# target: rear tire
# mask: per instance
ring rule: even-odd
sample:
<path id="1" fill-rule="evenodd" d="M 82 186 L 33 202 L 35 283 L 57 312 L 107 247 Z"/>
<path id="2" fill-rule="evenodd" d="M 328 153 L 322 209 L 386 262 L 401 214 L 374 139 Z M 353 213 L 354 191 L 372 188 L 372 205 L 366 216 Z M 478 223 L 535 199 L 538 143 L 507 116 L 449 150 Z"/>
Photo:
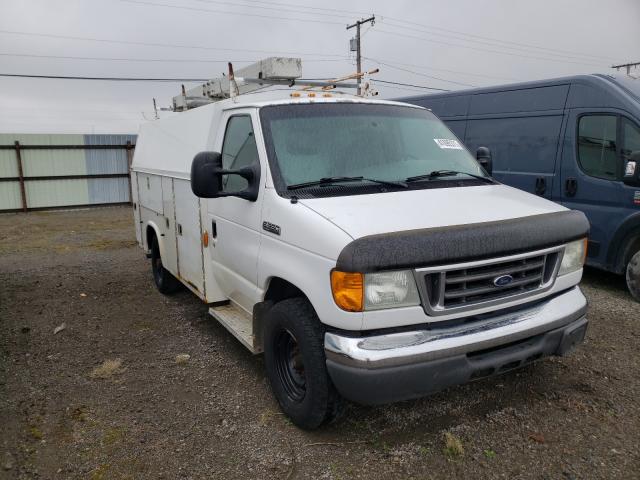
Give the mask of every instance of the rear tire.
<path id="1" fill-rule="evenodd" d="M 158 290 L 163 294 L 167 295 L 173 293 L 179 289 L 181 285 L 179 281 L 167 270 L 163 266 L 158 242 L 157 237 L 154 235 L 151 242 L 151 263 L 154 282 Z"/>
<path id="2" fill-rule="evenodd" d="M 631 294 L 635 299 L 635 300 L 640 301 L 640 251 L 638 251 L 631 259 L 628 264 L 626 270 L 626 278 L 627 286 Z"/>
<path id="3" fill-rule="evenodd" d="M 327 372 L 324 348 L 324 330 L 311 304 L 304 298 L 290 298 L 278 302 L 265 314 L 264 335 L 264 343 L 265 365 L 272 389 L 281 408 L 294 424 L 304 429 L 314 429 L 334 419 L 342 409 L 344 402 L 335 389 Z"/>

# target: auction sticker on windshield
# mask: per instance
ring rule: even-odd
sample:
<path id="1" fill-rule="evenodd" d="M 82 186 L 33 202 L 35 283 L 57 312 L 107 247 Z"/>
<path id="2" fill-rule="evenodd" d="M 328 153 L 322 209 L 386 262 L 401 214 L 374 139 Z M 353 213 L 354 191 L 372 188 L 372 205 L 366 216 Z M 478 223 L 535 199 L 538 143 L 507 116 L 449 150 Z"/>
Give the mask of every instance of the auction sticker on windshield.
<path id="1" fill-rule="evenodd" d="M 460 143 L 456 140 L 452 139 L 441 139 L 435 138 L 434 140 L 438 146 L 442 149 L 458 149 L 462 150 L 463 148 Z"/>

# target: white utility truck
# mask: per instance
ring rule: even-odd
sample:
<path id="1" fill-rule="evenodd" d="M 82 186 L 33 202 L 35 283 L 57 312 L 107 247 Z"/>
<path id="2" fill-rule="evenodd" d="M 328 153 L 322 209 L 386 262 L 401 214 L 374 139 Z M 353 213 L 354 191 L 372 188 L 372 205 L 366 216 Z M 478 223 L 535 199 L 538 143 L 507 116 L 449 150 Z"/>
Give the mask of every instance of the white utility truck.
<path id="1" fill-rule="evenodd" d="M 264 353 L 267 375 L 282 410 L 301 428 L 315 428 L 337 416 L 344 398 L 367 405 L 420 397 L 453 385 L 515 369 L 548 355 L 565 355 L 585 338 L 587 303 L 578 286 L 581 279 L 589 225 L 584 214 L 499 183 L 490 177 L 491 161 L 482 149 L 474 159 L 447 127 L 426 108 L 332 92 L 346 86 L 339 82 L 303 82 L 299 59 L 270 58 L 234 74 L 207 83 L 174 99 L 174 109 L 183 111 L 141 126 L 132 167 L 133 197 L 137 240 L 150 258 L 156 287 L 167 295 L 182 284 L 210 306 L 210 313 L 253 353 Z M 285 86 L 256 91 L 270 84 L 303 85 L 298 91 Z"/>

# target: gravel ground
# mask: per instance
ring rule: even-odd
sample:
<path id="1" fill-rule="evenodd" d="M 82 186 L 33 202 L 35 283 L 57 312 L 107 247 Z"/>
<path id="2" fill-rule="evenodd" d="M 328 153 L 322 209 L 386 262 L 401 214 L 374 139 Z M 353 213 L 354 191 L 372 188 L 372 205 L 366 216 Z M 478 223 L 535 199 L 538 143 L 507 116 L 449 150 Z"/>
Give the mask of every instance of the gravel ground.
<path id="1" fill-rule="evenodd" d="M 0 215 L 0 478 L 81 478 L 85 479 L 324 478 L 435 478 L 583 479 L 640 478 L 640 377 L 639 373 L 640 305 L 632 301 L 619 277 L 588 270 L 582 286 L 590 301 L 590 327 L 585 344 L 567 358 L 546 359 L 515 373 L 454 388 L 421 400 L 374 408 L 349 405 L 344 419 L 311 434 L 297 429 L 281 414 L 268 386 L 262 358 L 252 356 L 225 330 L 208 316 L 206 307 L 187 291 L 165 298 L 153 288 L 148 262 L 135 243 L 131 211 L 125 207 L 80 211 Z"/>

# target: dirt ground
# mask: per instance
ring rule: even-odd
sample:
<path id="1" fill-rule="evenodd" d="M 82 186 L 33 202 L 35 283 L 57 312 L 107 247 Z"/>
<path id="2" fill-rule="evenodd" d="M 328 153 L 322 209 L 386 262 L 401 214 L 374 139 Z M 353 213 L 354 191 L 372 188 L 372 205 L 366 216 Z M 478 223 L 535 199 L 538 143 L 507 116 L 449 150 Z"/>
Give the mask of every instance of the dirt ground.
<path id="1" fill-rule="evenodd" d="M 571 357 L 546 359 L 515 373 L 454 388 L 421 400 L 374 408 L 349 405 L 344 419 L 312 434 L 297 429 L 281 414 L 268 386 L 262 358 L 252 356 L 223 328 L 207 315 L 207 308 L 186 290 L 168 298 L 155 291 L 147 261 L 135 242 L 131 210 L 121 207 L 78 211 L 0 215 L 0 478 L 159 479 L 256 478 L 393 479 L 397 478 L 598 479 L 640 478 L 640 306 L 626 293 L 622 279 L 596 271 L 587 271 L 582 287 L 589 299 L 590 328 L 585 343 Z"/>

